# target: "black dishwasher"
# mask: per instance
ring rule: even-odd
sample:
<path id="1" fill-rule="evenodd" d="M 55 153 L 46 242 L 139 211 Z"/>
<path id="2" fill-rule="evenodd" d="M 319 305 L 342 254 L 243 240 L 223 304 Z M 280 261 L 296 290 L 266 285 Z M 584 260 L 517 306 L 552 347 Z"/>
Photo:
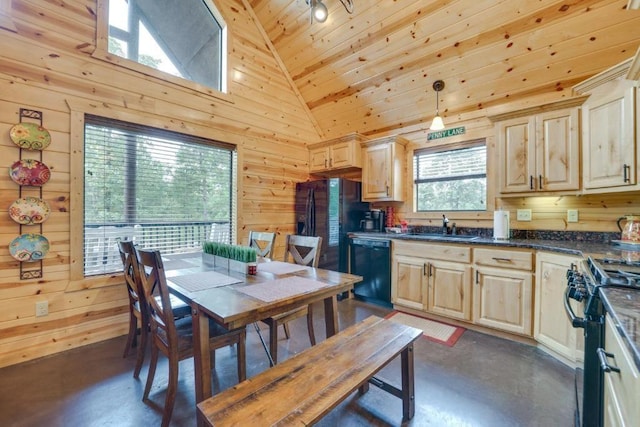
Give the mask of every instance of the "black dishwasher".
<path id="1" fill-rule="evenodd" d="M 350 273 L 363 276 L 363 281 L 355 284 L 353 292 L 357 299 L 387 307 L 392 307 L 391 300 L 391 263 L 390 240 L 353 237 L 350 242 Z"/>

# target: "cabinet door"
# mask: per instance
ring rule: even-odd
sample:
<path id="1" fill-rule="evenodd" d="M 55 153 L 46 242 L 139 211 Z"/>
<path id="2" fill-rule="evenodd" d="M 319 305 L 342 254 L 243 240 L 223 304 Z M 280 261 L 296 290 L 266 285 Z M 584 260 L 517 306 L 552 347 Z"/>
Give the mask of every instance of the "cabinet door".
<path id="1" fill-rule="evenodd" d="M 392 303 L 420 310 L 424 310 L 427 293 L 427 264 L 425 260 L 421 258 L 396 255 L 393 260 L 392 275 Z"/>
<path id="2" fill-rule="evenodd" d="M 534 337 L 537 341 L 558 354 L 564 357 L 570 362 L 575 362 L 577 358 L 576 350 L 578 335 L 582 333 L 582 329 L 573 328 L 568 319 L 564 306 L 564 293 L 567 287 L 566 274 L 571 265 L 580 262 L 579 258 L 549 253 L 538 253 L 536 258 L 536 276 L 534 320 Z M 572 305 L 575 313 L 579 316 L 578 303 L 572 300 Z"/>
<path id="3" fill-rule="evenodd" d="M 536 161 L 533 140 L 535 134 L 534 119 L 529 117 L 521 117 L 497 123 L 499 158 L 500 189 L 502 193 L 523 192 L 535 191 Z"/>
<path id="4" fill-rule="evenodd" d="M 468 265 L 437 261 L 430 261 L 427 267 L 427 271 L 429 278 L 428 306 L 427 310 L 432 313 L 463 320 L 471 320 L 471 267 Z"/>
<path id="5" fill-rule="evenodd" d="M 476 282 L 474 286 L 473 321 L 477 324 L 523 335 L 531 336 L 532 330 L 532 273 L 515 270 L 476 267 Z"/>
<path id="6" fill-rule="evenodd" d="M 389 143 L 370 146 L 365 149 L 362 179 L 362 200 L 390 200 L 391 193 L 393 167 L 392 147 Z"/>
<path id="7" fill-rule="evenodd" d="M 310 172 L 318 172 L 327 170 L 329 167 L 329 151 L 327 147 L 323 147 L 311 150 L 310 151 Z"/>
<path id="8" fill-rule="evenodd" d="M 585 190 L 632 186 L 636 184 L 635 140 L 634 127 L 634 91 L 633 82 L 620 83 L 605 93 L 592 94 L 583 106 L 583 120 L 582 129 L 583 151 L 583 182 Z"/>
<path id="9" fill-rule="evenodd" d="M 536 145 L 536 156 L 537 178 L 536 189 L 540 191 L 579 190 L 579 169 L 580 165 L 579 150 L 579 118 L 578 109 L 572 109 L 547 112 L 536 116 Z"/>
<path id="10" fill-rule="evenodd" d="M 353 145 L 347 141 L 346 143 L 336 144 L 330 147 L 329 166 L 331 168 L 345 168 L 347 167 L 356 166 L 356 162 L 353 155 L 354 153 Z"/>

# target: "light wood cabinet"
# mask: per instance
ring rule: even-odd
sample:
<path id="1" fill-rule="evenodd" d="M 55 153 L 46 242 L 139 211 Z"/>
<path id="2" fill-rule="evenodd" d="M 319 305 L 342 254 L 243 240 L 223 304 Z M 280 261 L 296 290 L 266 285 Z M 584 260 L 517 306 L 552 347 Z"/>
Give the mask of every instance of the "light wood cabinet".
<path id="1" fill-rule="evenodd" d="M 620 371 L 613 370 L 604 373 L 604 427 L 623 426 L 636 426 L 640 417 L 640 407 L 637 403 L 637 398 L 640 394 L 640 375 L 632 356 L 626 348 L 611 316 L 606 316 L 605 337 L 605 350 L 608 355 L 607 362 L 610 366 Z"/>
<path id="2" fill-rule="evenodd" d="M 470 321 L 471 317 L 471 285 L 470 248 L 461 246 L 394 241 L 392 272 L 392 300 L 394 304 L 453 318 Z"/>
<path id="3" fill-rule="evenodd" d="M 632 60 L 628 60 L 574 87 L 574 92 L 590 95 L 583 107 L 581 132 L 583 159 L 583 188 L 585 193 L 594 193 L 624 191 L 632 191 L 640 188 L 638 173 L 640 154 L 637 150 L 636 129 L 638 118 L 637 82 L 625 79 Z"/>
<path id="4" fill-rule="evenodd" d="M 532 336 L 533 270 L 533 254 L 528 251 L 521 251 L 474 248 L 474 259 L 475 281 L 473 293 L 473 323 L 509 332 L 528 336 Z"/>
<path id="5" fill-rule="evenodd" d="M 574 328 L 568 320 L 564 305 L 564 294 L 567 287 L 567 270 L 580 262 L 581 257 L 544 252 L 538 252 L 536 258 L 536 275 L 534 321 L 534 338 L 545 349 L 550 350 L 553 355 L 561 357 L 567 363 L 573 365 L 578 360 L 583 360 L 583 355 L 579 354 L 578 341 L 582 341 L 582 329 Z M 581 316 L 580 308 L 581 304 L 571 299 L 572 307 L 577 316 Z"/>
<path id="6" fill-rule="evenodd" d="M 361 143 L 367 139 L 356 133 L 353 133 L 343 137 L 310 145 L 309 146 L 309 156 L 310 170 L 311 174 L 328 175 L 334 174 L 337 172 L 343 172 L 362 168 L 362 164 Z"/>
<path id="7" fill-rule="evenodd" d="M 370 202 L 381 201 L 404 201 L 405 193 L 405 163 L 407 139 L 395 136 L 372 140 L 362 143 L 363 154 L 362 177 L 362 200 Z"/>
<path id="8" fill-rule="evenodd" d="M 579 174 L 579 111 L 575 108 L 547 111 L 534 115 L 522 116 L 500 121 L 495 125 L 498 137 L 500 189 L 501 193 L 522 193 L 578 190 L 580 185 Z"/>

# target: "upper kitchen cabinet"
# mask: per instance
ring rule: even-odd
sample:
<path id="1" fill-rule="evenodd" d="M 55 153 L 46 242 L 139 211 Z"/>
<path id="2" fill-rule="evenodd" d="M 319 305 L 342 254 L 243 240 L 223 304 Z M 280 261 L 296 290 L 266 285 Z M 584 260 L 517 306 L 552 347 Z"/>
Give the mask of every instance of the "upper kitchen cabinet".
<path id="1" fill-rule="evenodd" d="M 500 185 L 500 192 L 505 195 L 539 192 L 572 191 L 580 188 L 579 171 L 579 110 L 577 106 L 584 102 L 585 97 L 568 100 L 491 117 L 496 123 Z"/>
<path id="2" fill-rule="evenodd" d="M 362 200 L 367 202 L 384 201 L 404 201 L 405 186 L 404 177 L 407 139 L 396 136 L 376 139 L 362 143 L 363 153 L 362 186 Z"/>
<path id="3" fill-rule="evenodd" d="M 637 89 L 638 82 L 625 78 L 632 63 L 630 59 L 574 87 L 575 93 L 590 95 L 583 107 L 582 125 L 583 175 L 583 189 L 585 193 L 596 193 L 639 190 L 638 169 L 640 152 L 636 147 L 636 127 L 638 122 Z"/>
<path id="4" fill-rule="evenodd" d="M 356 132 L 342 137 L 309 145 L 310 165 L 310 173 L 329 176 L 362 168 L 362 164 L 361 143 L 367 140 Z"/>

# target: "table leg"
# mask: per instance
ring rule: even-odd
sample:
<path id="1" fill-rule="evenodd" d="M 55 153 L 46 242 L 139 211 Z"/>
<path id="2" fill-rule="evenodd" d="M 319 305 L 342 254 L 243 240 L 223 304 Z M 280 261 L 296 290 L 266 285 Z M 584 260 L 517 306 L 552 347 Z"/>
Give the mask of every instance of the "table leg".
<path id="1" fill-rule="evenodd" d="M 196 404 L 212 396 L 211 377 L 211 365 L 209 343 L 209 321 L 207 316 L 196 309 L 192 309 L 192 313 L 194 356 L 194 368 L 195 382 Z"/>
<path id="2" fill-rule="evenodd" d="M 338 332 L 339 326 L 338 328 L 337 305 L 337 296 L 334 296 L 324 299 L 325 324 L 326 326 L 326 338 L 330 337 L 334 335 Z"/>
<path id="3" fill-rule="evenodd" d="M 402 390 L 403 412 L 403 421 L 407 421 L 413 418 L 415 414 L 414 363 L 413 342 L 406 349 L 401 352 Z"/>

